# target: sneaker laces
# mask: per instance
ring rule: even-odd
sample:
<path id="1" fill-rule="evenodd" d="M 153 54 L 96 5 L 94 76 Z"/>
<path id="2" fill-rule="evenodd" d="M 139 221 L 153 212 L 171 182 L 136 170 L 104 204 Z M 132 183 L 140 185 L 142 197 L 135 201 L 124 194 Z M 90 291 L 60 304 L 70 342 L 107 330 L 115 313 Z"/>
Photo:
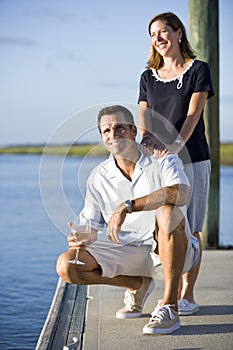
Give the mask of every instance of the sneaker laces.
<path id="1" fill-rule="evenodd" d="M 175 317 L 170 307 L 173 305 L 169 304 L 168 305 L 164 305 L 158 310 L 155 309 L 151 314 L 152 315 L 151 320 L 152 321 L 157 321 L 155 320 L 162 321 L 166 315 L 168 311 L 169 317 L 172 321 L 173 319 L 174 321 Z"/>

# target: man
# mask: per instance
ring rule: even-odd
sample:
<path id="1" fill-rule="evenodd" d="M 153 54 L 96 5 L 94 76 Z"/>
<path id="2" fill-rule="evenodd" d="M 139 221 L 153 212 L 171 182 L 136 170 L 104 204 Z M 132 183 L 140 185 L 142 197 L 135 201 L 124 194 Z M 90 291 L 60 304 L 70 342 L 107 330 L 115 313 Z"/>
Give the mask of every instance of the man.
<path id="1" fill-rule="evenodd" d="M 132 318 L 141 316 L 144 303 L 154 287 L 153 278 L 160 278 L 162 267 L 165 283 L 163 299 L 156 307 L 149 322 L 143 329 L 144 334 L 167 334 L 171 333 L 180 327 L 180 323 L 177 308 L 177 296 L 179 280 L 182 273 L 189 270 L 198 261 L 198 246 L 194 246 L 191 241 L 191 237 L 186 224 L 184 206 L 187 202 L 189 190 L 188 181 L 183 171 L 182 163 L 177 156 L 164 153 L 160 159 L 143 156 L 135 140 L 137 131 L 131 112 L 125 107 L 116 105 L 104 108 L 98 114 L 98 126 L 104 145 L 111 153 L 109 159 L 103 162 L 93 170 L 88 180 L 84 207 L 80 215 L 91 220 L 92 232 L 89 241 L 75 241 L 74 235 L 68 239 L 70 249 L 59 257 L 57 264 L 57 271 L 63 280 L 69 283 L 80 284 L 106 284 L 126 288 L 125 297 L 125 306 L 116 313 L 117 318 Z M 74 265 L 67 262 L 75 257 L 75 248 L 83 246 L 79 253 L 79 257 L 86 265 Z M 108 239 L 104 241 L 96 240 L 98 230 L 102 230 L 106 223 L 106 232 Z"/>

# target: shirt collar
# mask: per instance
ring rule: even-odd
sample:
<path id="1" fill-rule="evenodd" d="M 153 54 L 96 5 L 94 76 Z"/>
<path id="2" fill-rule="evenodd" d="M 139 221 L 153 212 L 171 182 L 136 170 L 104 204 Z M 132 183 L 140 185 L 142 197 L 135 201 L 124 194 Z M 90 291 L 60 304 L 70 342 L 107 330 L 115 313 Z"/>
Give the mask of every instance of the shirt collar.
<path id="1" fill-rule="evenodd" d="M 108 174 L 108 177 L 112 178 L 120 176 L 123 176 L 118 168 L 117 168 L 113 154 L 110 154 L 109 158 L 108 159 L 105 164 L 106 169 Z M 140 173 L 141 173 L 142 169 L 146 167 L 152 163 L 152 157 L 146 156 L 143 154 L 140 148 L 141 147 L 138 143 L 138 150 L 140 154 L 140 157 L 136 163 L 135 172 L 138 172 L 138 170 L 141 170 Z"/>

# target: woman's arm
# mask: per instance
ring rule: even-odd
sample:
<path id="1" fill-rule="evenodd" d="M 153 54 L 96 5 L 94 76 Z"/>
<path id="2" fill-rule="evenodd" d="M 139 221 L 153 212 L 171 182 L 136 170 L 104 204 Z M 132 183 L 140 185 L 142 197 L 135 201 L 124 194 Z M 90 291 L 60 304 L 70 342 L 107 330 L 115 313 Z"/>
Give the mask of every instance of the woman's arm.
<path id="1" fill-rule="evenodd" d="M 180 136 L 183 140 L 186 143 L 192 134 L 200 118 L 202 110 L 203 110 L 207 100 L 208 94 L 208 92 L 194 92 L 192 96 L 190 102 L 187 117 L 182 127 L 180 132 Z"/>
<path id="2" fill-rule="evenodd" d="M 149 113 L 148 105 L 147 101 L 140 101 L 139 104 L 139 126 L 141 137 L 142 138 L 146 135 L 150 135 L 152 134 L 152 130 L 151 119 Z"/>
<path id="3" fill-rule="evenodd" d="M 156 146 L 157 153 L 161 153 L 157 155 L 158 159 L 164 155 L 165 147 L 161 142 L 153 133 L 152 122 L 151 111 L 148 107 L 148 103 L 145 101 L 140 101 L 139 104 L 139 126 L 141 137 L 142 150 L 144 154 L 148 156 L 153 155 L 155 146 Z"/>
<path id="4" fill-rule="evenodd" d="M 170 153 L 178 153 L 191 136 L 200 118 L 202 111 L 204 108 L 208 96 L 208 92 L 197 92 L 193 93 L 191 98 L 188 111 L 187 116 L 181 129 L 178 138 L 183 142 L 177 143 L 177 138 L 176 141 L 171 145 L 166 145 L 166 146 Z"/>

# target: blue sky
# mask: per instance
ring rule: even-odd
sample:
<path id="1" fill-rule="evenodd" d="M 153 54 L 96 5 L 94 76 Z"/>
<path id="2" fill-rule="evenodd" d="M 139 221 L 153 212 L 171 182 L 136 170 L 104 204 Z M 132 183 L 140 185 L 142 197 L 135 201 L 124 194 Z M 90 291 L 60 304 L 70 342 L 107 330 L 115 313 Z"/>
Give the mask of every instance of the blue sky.
<path id="1" fill-rule="evenodd" d="M 139 76 L 145 68 L 149 53 L 150 39 L 147 32 L 147 24 L 151 17 L 160 12 L 171 11 L 177 14 L 183 21 L 188 32 L 188 1 L 182 0 L 176 2 L 169 0 L 163 2 L 138 0 L 89 0 L 0 0 L 0 74 L 1 78 L 0 91 L 0 116 L 1 120 L 0 137 L 0 145 L 35 143 L 44 143 L 65 120 L 79 111 L 91 110 L 84 118 L 81 112 L 79 122 L 83 130 L 86 124 L 95 126 L 96 121 L 95 106 L 114 103 L 137 104 Z M 233 120 L 231 113 L 233 109 L 232 68 L 233 39 L 232 24 L 233 4 L 231 0 L 219 0 L 220 44 L 220 141 L 233 141 Z M 90 136 L 92 141 L 99 137 L 95 133 Z"/>

